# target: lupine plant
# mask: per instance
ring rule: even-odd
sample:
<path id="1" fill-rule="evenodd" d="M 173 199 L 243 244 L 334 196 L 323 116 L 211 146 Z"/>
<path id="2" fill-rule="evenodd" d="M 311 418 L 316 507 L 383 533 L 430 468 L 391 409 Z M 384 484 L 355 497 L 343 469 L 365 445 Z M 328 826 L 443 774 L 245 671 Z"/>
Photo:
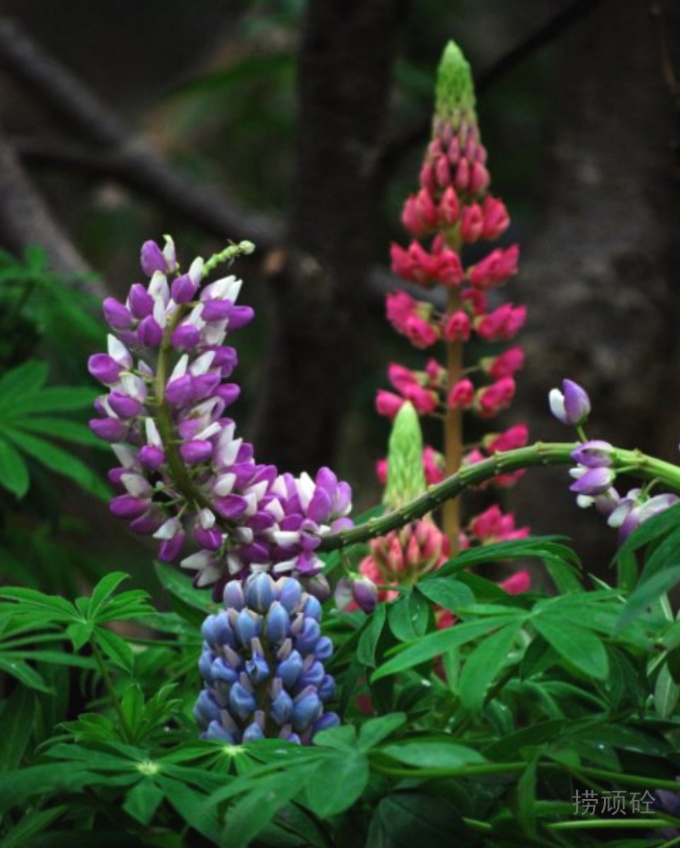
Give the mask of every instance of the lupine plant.
<path id="1" fill-rule="evenodd" d="M 288 846 L 393 848 L 416 843 L 485 848 L 591 846 L 671 848 L 680 844 L 680 628 L 667 593 L 680 581 L 680 466 L 585 435 L 592 404 L 585 389 L 569 379 L 549 393 L 549 409 L 576 437 L 564 443 L 530 443 L 521 423 L 463 447 L 462 412 L 489 418 L 511 401 L 521 351 L 492 349 L 471 365 L 463 355 L 463 342 L 508 340 L 524 320 L 523 308 L 494 302 L 496 287 L 516 271 L 517 251 L 512 245 L 468 261 L 462 247 L 501 235 L 509 219 L 502 203 L 487 193 L 489 178 L 478 130 L 468 67 L 454 45 L 447 48 L 440 73 L 433 138 L 421 174 L 421 187 L 404 208 L 405 227 L 430 243 L 393 248 L 394 269 L 413 283 L 446 288 L 444 312 L 399 291 L 388 300 L 389 320 L 419 348 L 444 343 L 446 364 L 433 360 L 417 373 L 393 364 L 389 377 L 398 394 L 380 394 L 378 407 L 394 419 L 386 463 L 384 504 L 353 520 L 351 488 L 326 467 L 296 476 L 259 462 L 229 415 L 240 389 L 231 379 L 238 357 L 230 335 L 254 317 L 252 308 L 237 304 L 242 282 L 229 267 L 255 248 L 245 241 L 183 266 L 171 238 L 142 245 L 141 268 L 147 282 L 132 284 L 125 302 L 109 298 L 102 305 L 110 331 L 106 352 L 90 357 L 89 372 L 104 386 L 90 428 L 116 455 L 111 512 L 157 544 L 156 575 L 166 595 L 158 606 L 141 589 L 120 590 L 127 573 L 110 572 L 73 600 L 20 584 L 0 587 L 0 668 L 6 681 L 0 756 L 1 846 L 168 846 Z M 548 465 L 572 466 L 570 486 L 580 507 L 594 507 L 620 536 L 610 580 L 590 576 L 561 536 L 532 538 L 495 504 L 472 519 L 459 511 L 458 498 L 468 489 L 512 482 L 525 470 Z M 44 373 L 21 371 L 34 412 L 75 410 L 80 404 L 48 387 L 39 401 Z M 30 483 L 6 448 L 0 457 L 7 490 L 20 497 Z M 443 418 L 443 452 L 423 446 L 419 417 L 429 413 Z M 497 563 L 514 566 L 513 582 L 494 583 L 477 567 Z M 529 585 L 523 566 L 533 559 L 553 584 L 548 592 Z M 11 369 L 0 381 L 0 394 L 18 385 Z M 76 421 L 61 430 L 85 438 Z M 637 484 L 622 495 L 620 478 Z"/>

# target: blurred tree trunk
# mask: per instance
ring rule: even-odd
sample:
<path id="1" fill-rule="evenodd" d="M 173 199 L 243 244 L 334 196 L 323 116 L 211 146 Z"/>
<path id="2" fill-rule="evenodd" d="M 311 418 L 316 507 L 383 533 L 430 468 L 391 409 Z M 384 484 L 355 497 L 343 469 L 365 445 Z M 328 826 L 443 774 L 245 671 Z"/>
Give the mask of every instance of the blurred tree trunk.
<path id="1" fill-rule="evenodd" d="M 268 357 L 255 420 L 255 440 L 260 461 L 275 461 L 288 470 L 314 469 L 333 459 L 349 395 L 367 356 L 368 340 L 364 329 L 365 297 L 377 203 L 376 163 L 382 140 L 398 27 L 406 12 L 406 0 L 310 0 L 306 13 L 298 72 L 298 129 L 292 203 L 288 222 L 289 248 L 270 257 L 269 266 L 272 309 Z"/>
<path id="2" fill-rule="evenodd" d="M 680 220 L 680 186 L 677 160 L 678 112 L 663 78 L 657 24 L 637 0 L 605 3 L 563 40 L 558 51 L 561 68 L 556 103 L 554 148 L 551 169 L 543 183 L 549 187 L 543 227 L 531 244 L 518 285 L 518 298 L 529 304 L 529 325 L 524 336 L 529 364 L 520 382 L 519 412 L 528 419 L 533 438 L 566 440 L 573 434 L 548 418 L 546 393 L 566 376 L 586 386 L 593 401 L 592 424 L 587 427 L 588 436 L 621 441 L 676 461 L 680 431 L 680 275 L 676 258 Z M 520 484 L 512 498 L 523 522 L 531 522 L 534 533 L 568 532 L 587 553 L 590 567 L 606 564 L 615 544 L 615 535 L 596 514 L 586 515 L 575 507 L 565 470 L 535 474 Z M 660 20 L 669 46 L 680 43 L 680 13 L 677 9 Z"/>

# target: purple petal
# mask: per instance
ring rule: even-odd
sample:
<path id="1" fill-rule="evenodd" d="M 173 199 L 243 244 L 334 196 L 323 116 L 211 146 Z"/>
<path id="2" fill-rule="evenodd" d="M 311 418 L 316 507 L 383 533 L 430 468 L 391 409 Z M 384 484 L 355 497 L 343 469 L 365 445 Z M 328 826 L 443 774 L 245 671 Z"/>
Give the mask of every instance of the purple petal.
<path id="1" fill-rule="evenodd" d="M 571 424 L 578 425 L 584 422 L 591 410 L 591 406 L 589 396 L 583 388 L 571 380 L 565 379 L 563 383 L 564 406 L 566 414 Z"/>
<path id="2" fill-rule="evenodd" d="M 112 513 L 118 517 L 127 518 L 137 518 L 144 514 L 149 507 L 149 502 L 129 495 L 122 495 L 115 498 L 111 501 L 109 506 Z"/>
<path id="3" fill-rule="evenodd" d="M 103 309 L 105 318 L 110 327 L 115 330 L 126 330 L 130 328 L 132 324 L 132 316 L 129 311 L 124 305 L 114 298 L 108 297 L 103 302 Z"/>
<path id="4" fill-rule="evenodd" d="M 610 488 L 615 476 L 609 468 L 603 467 L 597 467 L 587 471 L 572 484 L 570 490 L 578 494 L 588 495 L 593 496 L 602 494 Z"/>
<path id="5" fill-rule="evenodd" d="M 194 299 L 199 283 L 193 282 L 188 274 L 183 274 L 175 279 L 172 283 L 171 288 L 171 295 L 174 301 L 179 304 L 187 303 Z"/>
<path id="6" fill-rule="evenodd" d="M 229 314 L 228 323 L 228 329 L 231 331 L 239 329 L 249 323 L 254 318 L 254 311 L 251 307 L 245 306 L 234 306 Z"/>
<path id="7" fill-rule="evenodd" d="M 157 271 L 166 272 L 166 261 L 160 248 L 153 240 L 148 240 L 142 246 L 140 256 L 140 262 L 143 272 L 150 277 Z"/>
<path id="8" fill-rule="evenodd" d="M 141 344 L 148 347 L 156 347 L 160 345 L 163 337 L 163 332 L 160 326 L 152 316 L 148 316 L 140 322 L 137 333 Z"/>
<path id="9" fill-rule="evenodd" d="M 212 456 L 213 446 L 210 441 L 196 439 L 180 445 L 180 453 L 184 462 L 191 465 L 196 464 L 200 464 L 208 460 Z"/>
<path id="10" fill-rule="evenodd" d="M 88 359 L 88 369 L 90 374 L 102 383 L 108 384 L 112 384 L 118 381 L 122 368 L 112 357 L 107 354 L 95 354 Z"/>
<path id="11" fill-rule="evenodd" d="M 105 418 L 103 419 L 94 419 L 90 420 L 89 425 L 91 429 L 97 437 L 103 440 L 115 443 L 124 440 L 127 435 L 130 423 L 111 418 Z"/>
<path id="12" fill-rule="evenodd" d="M 154 300 L 143 285 L 139 283 L 134 283 L 131 288 L 128 298 L 129 308 L 135 318 L 142 319 L 152 314 L 154 306 Z"/>

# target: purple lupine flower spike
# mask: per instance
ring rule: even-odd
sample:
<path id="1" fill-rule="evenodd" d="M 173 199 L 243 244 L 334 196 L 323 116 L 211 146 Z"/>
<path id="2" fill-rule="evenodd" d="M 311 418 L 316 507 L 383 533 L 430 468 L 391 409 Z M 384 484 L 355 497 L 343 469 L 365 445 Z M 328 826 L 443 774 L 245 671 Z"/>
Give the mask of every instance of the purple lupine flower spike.
<path id="1" fill-rule="evenodd" d="M 267 737 L 278 737 L 308 745 L 318 730 L 337 725 L 339 721 L 336 713 L 325 713 L 325 704 L 335 696 L 335 685 L 332 677 L 326 674 L 323 663 L 330 655 L 327 637 L 320 636 L 318 620 L 321 616 L 320 606 L 293 577 L 284 577 L 275 582 L 269 574 L 261 572 L 249 576 L 245 582 L 231 580 L 224 589 L 226 611 L 207 617 L 202 629 L 205 641 L 199 665 L 206 686 L 197 701 L 194 712 L 206 738 L 226 739 L 234 744 Z M 220 628 L 219 623 L 222 616 L 232 623 L 228 628 Z"/>
<path id="2" fill-rule="evenodd" d="M 257 571 L 306 576 L 309 590 L 325 598 L 329 592 L 315 549 L 324 535 L 351 525 L 351 490 L 328 469 L 322 469 L 314 480 L 306 473 L 297 478 L 255 461 L 253 447 L 237 436 L 234 422 L 223 414 L 239 397 L 240 386 L 226 382 L 237 364 L 236 350 L 224 344 L 228 333 L 248 323 L 254 315 L 251 308 L 236 305 L 242 282 L 232 274 L 204 285 L 204 276 L 220 262 L 253 251 L 250 242 L 232 246 L 206 263 L 199 257 L 180 275 L 173 240 L 166 235 L 164 248 L 150 240 L 141 249 L 142 269 L 149 279 L 148 284 L 134 283 L 124 304 L 110 297 L 103 306 L 111 331 L 107 352 L 90 357 L 89 370 L 109 391 L 94 404 L 99 416 L 91 421 L 93 432 L 132 454 L 135 473 L 148 482 L 143 493 L 129 491 L 112 501 L 112 511 L 131 521 L 132 530 L 158 538 L 163 560 L 176 559 L 191 542 L 195 551 L 183 559 L 182 566 L 196 571 L 195 585 L 215 585 L 218 595 L 228 580 Z M 159 384 L 157 372 L 150 363 L 163 359 L 164 384 Z M 119 468 L 110 476 L 115 485 L 125 485 L 124 473 Z M 187 471 L 181 486 L 173 475 L 179 464 Z"/>

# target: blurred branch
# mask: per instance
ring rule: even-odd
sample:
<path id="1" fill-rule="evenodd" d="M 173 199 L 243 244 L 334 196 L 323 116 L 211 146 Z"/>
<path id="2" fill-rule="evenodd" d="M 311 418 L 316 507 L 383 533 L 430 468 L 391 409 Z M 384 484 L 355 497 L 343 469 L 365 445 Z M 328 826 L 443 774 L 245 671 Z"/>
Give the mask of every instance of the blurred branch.
<path id="1" fill-rule="evenodd" d="M 211 188 L 199 184 L 170 165 L 140 138 L 134 135 L 107 105 L 103 104 L 87 86 L 53 58 L 45 54 L 14 21 L 0 18 L 0 65 L 15 79 L 39 97 L 68 124 L 103 150 L 99 151 L 63 151 L 60 158 L 58 150 L 50 158 L 44 150 L 41 162 L 105 173 L 162 202 L 176 213 L 190 219 L 220 239 L 252 239 L 262 249 L 267 249 L 280 241 L 282 231 L 279 224 L 265 216 L 248 212 L 233 203 L 227 203 L 221 195 Z"/>
<path id="2" fill-rule="evenodd" d="M 42 198 L 32 185 L 12 147 L 0 132 L 0 240 L 12 252 L 21 255 L 27 246 L 38 243 L 45 249 L 51 269 L 57 272 L 76 275 L 91 275 L 92 271 L 54 220 Z M 100 298 L 106 295 L 103 283 L 93 276 L 86 280 L 79 281 L 75 284 Z"/>
<path id="3" fill-rule="evenodd" d="M 500 57 L 489 67 L 478 75 L 475 80 L 475 88 L 478 95 L 482 94 L 517 66 L 548 44 L 557 39 L 574 23 L 596 7 L 603 0 L 575 0 L 531 33 L 523 40 Z M 403 157 L 415 146 L 425 145 L 429 139 L 431 126 L 429 117 L 390 141 L 384 148 L 378 167 L 381 180 L 387 180 L 396 168 Z"/>

